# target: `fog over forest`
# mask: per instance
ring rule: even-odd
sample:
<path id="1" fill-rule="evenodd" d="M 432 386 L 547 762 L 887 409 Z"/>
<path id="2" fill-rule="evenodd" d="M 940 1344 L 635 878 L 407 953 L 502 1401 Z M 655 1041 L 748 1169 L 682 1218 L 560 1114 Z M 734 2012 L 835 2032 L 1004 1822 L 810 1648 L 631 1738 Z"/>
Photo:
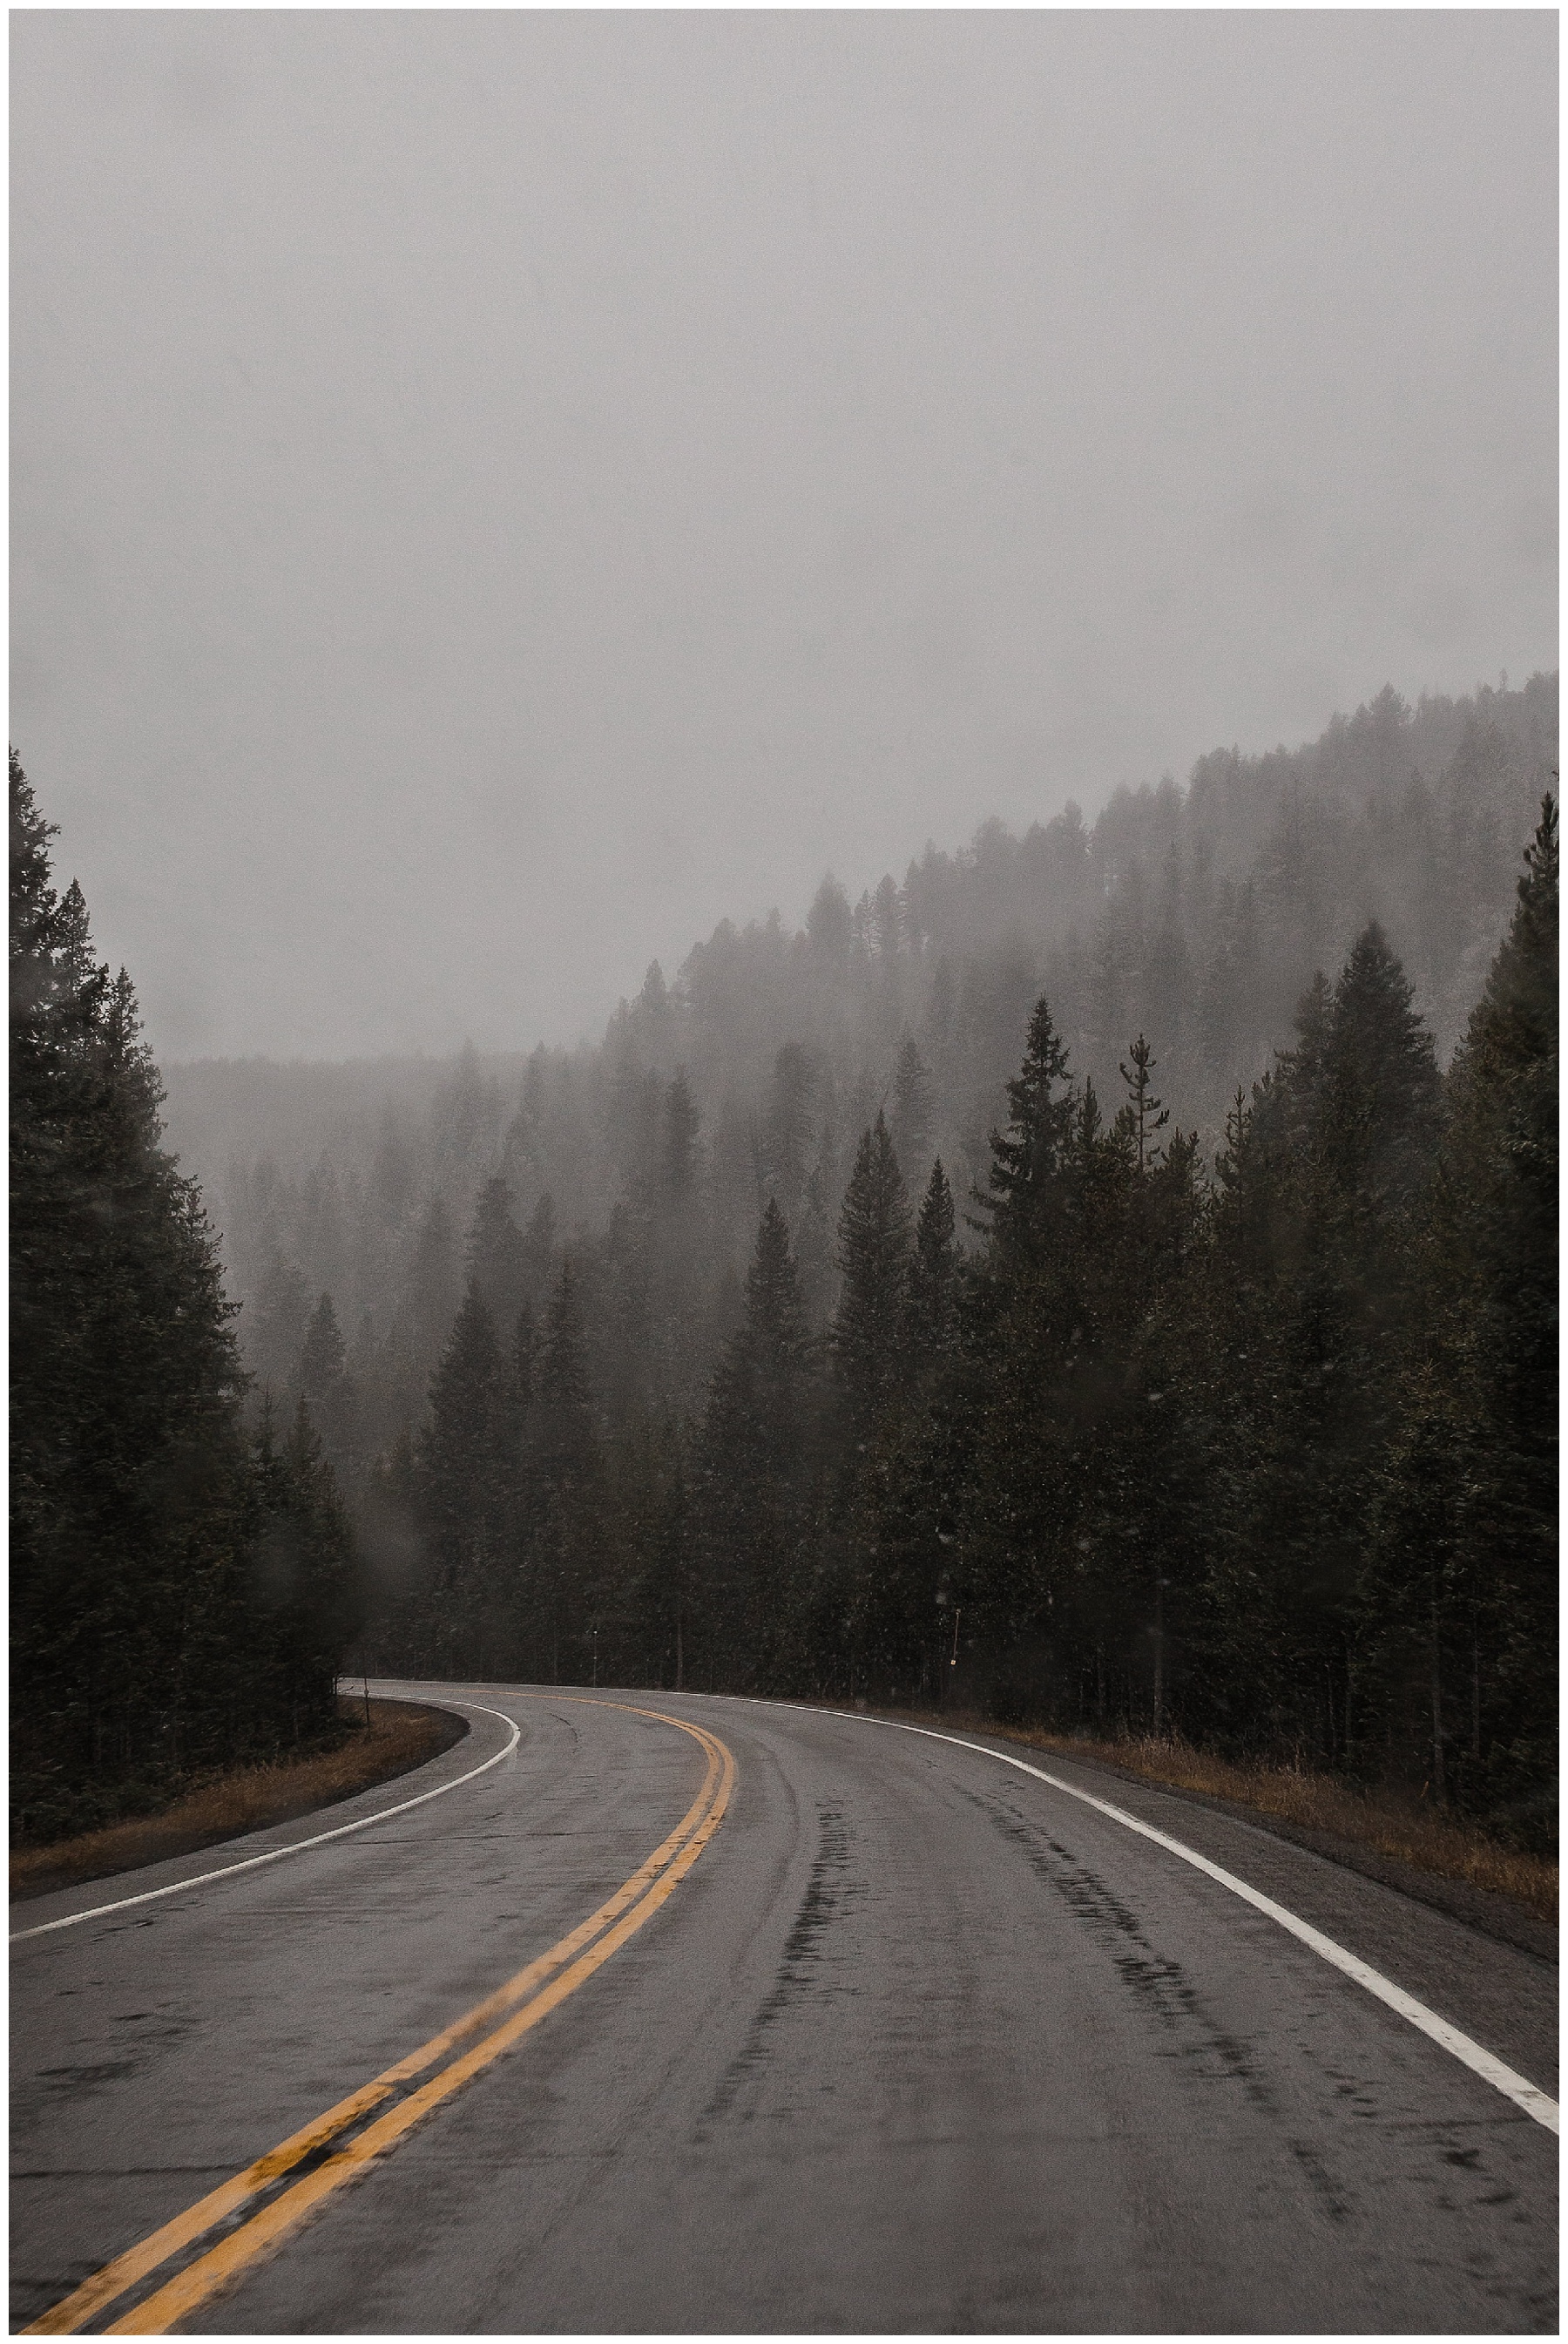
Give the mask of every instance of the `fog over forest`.
<path id="1" fill-rule="evenodd" d="M 363 1400 L 357 1451 L 371 1454 L 424 1416 L 427 1381 L 455 1316 L 473 1211 L 486 1182 L 499 1177 L 524 1223 L 547 1197 L 555 1246 L 570 1244 L 611 1280 L 666 1130 L 671 1079 L 683 1076 L 694 1116 L 691 1161 L 703 1217 L 699 1281 L 681 1342 L 627 1357 L 625 1317 L 612 1308 L 598 1333 L 601 1389 L 691 1403 L 732 1320 L 763 1202 L 775 1196 L 795 1236 L 814 1325 L 832 1315 L 839 1207 L 861 1130 L 884 1108 L 908 1184 L 917 1190 L 940 1154 L 961 1200 L 982 1176 L 1035 998 L 1046 993 L 1071 1057 L 1113 1113 L 1129 1042 L 1141 1033 L 1152 1047 L 1161 1096 L 1211 1157 L 1229 1106 L 1291 1042 L 1296 1005 L 1316 971 L 1334 969 L 1366 921 L 1377 919 L 1406 967 L 1442 1059 L 1460 1038 L 1510 913 L 1519 847 L 1555 764 L 1557 680 L 1539 675 L 1523 687 L 1405 705 L 1390 687 L 1305 748 L 1253 757 L 1218 750 L 1199 760 L 1187 782 L 1119 791 L 1091 823 L 1075 806 L 1017 837 L 993 820 L 956 853 L 930 846 L 852 904 L 829 876 L 797 930 L 774 916 L 739 930 L 727 920 L 668 973 L 657 965 L 596 1046 L 437 1059 L 324 1065 L 217 1060 L 166 1067 L 168 1139 L 200 1182 L 217 1228 L 251 1371 L 281 1389 L 297 1382 L 308 1312 L 329 1293 Z M 536 1302 L 554 1256 L 540 1255 Z"/>
<path id="2" fill-rule="evenodd" d="M 362 1655 L 390 1671 L 929 1701 L 941 1686 L 994 1715 L 1097 1733 L 1169 1733 L 1435 1793 L 1531 1849 L 1549 1844 L 1555 1304 L 1556 678 L 1406 706 L 1390 688 L 1298 752 L 1201 757 L 1186 784 L 1117 793 L 1091 825 L 1075 806 L 1017 837 L 993 822 L 956 854 L 932 847 L 855 902 L 826 876 L 801 926 L 722 924 L 667 977 L 657 964 L 594 1047 L 342 1067 L 215 1062 L 172 1070 L 168 1132 L 200 1174 L 235 1290 L 257 1438 L 281 1420 L 331 1474 L 353 1521 Z"/>
<path id="3" fill-rule="evenodd" d="M 41 1842 L 166 1803 L 209 1770 L 341 1743 L 340 1672 L 876 1700 L 1324 1771 L 1539 1854 L 1554 1834 L 1557 898 L 1555 19 L 1544 11 L 38 11 L 14 19 L 14 732 L 11 784 L 14 1811 Z"/>

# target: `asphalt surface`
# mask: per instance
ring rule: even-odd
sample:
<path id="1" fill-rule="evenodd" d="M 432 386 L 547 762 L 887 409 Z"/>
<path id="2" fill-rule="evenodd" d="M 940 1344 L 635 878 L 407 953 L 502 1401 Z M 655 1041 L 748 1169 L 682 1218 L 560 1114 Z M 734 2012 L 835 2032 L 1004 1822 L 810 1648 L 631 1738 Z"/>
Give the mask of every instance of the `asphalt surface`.
<path id="1" fill-rule="evenodd" d="M 539 2025 L 184 2324 L 194 2333 L 902 2331 L 1549 2332 L 1554 2329 L 1556 2139 L 1530 2117 L 1279 1927 L 1186 1864 L 1070 1797 L 980 1754 L 848 1716 L 699 1696 L 419 1687 L 473 1715 L 468 1738 L 426 1768 L 304 1823 L 12 1908 L 15 1931 L 177 1881 L 452 1781 L 503 1745 L 514 1718 L 522 1740 L 499 1766 L 412 1812 L 272 1864 L 13 1945 L 14 2325 L 25 2327 L 94 2272 L 440 2029 L 562 1936 L 631 1874 L 697 1795 L 705 1760 L 685 1733 L 605 1704 L 621 1698 L 700 1722 L 732 1751 L 739 1772 L 728 1814 L 667 1904 Z M 1054 1756 L 1040 1762 L 1197 1848 L 1345 1945 L 1554 2095 L 1555 1966 L 1242 1823 Z"/>

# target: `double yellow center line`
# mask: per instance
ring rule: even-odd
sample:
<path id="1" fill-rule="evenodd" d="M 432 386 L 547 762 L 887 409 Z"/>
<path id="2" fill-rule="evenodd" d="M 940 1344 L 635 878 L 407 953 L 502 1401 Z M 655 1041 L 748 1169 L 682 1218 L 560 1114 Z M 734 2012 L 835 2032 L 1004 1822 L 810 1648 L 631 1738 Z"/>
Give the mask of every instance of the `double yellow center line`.
<path id="1" fill-rule="evenodd" d="M 81 2284 L 23 2334 L 67 2334 L 85 2329 L 108 2307 L 173 2265 L 173 2271 L 101 2333 L 166 2333 L 292 2232 L 317 2205 L 390 2150 L 435 2107 L 500 2056 L 598 1970 L 668 1899 L 723 1820 L 735 1778 L 734 1756 L 718 1738 L 685 1719 L 622 1703 L 598 1703 L 676 1727 L 700 1743 L 708 1761 L 702 1789 L 673 1831 L 606 1903 L 561 1940 L 447 2028 Z"/>

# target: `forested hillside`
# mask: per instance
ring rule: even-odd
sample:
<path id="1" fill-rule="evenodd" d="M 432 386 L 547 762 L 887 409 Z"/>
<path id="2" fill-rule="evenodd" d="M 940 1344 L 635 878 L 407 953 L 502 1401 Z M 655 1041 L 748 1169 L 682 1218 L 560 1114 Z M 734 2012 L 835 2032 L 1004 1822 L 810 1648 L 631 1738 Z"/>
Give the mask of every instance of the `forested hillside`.
<path id="1" fill-rule="evenodd" d="M 357 1604 L 348 1527 L 307 1410 L 282 1399 L 241 1421 L 242 1376 L 216 1247 L 197 1188 L 161 1147 L 158 1074 L 143 1042 L 132 983 L 95 960 L 82 891 L 53 884 L 47 823 L 14 754 L 10 771 L 10 1048 L 12 1813 L 20 1839 L 49 1839 L 156 1803 L 201 1771 L 300 1746 L 334 1726 L 337 1672 Z"/>
<path id="2" fill-rule="evenodd" d="M 1517 856 L 1555 764 L 1557 680 L 1538 676 L 1523 688 L 1405 706 L 1390 691 L 1298 753 L 1203 757 L 1188 783 L 1118 793 L 1091 826 L 1072 808 L 1017 839 L 994 823 L 956 854 L 934 849 L 853 904 L 827 880 L 797 933 L 774 917 L 741 930 L 724 921 L 668 982 L 656 965 L 598 1046 L 499 1058 L 327 1066 L 211 1062 L 168 1070 L 170 1141 L 200 1181 L 218 1228 L 247 1366 L 276 1389 L 298 1383 L 307 1322 L 330 1296 L 329 1353 L 341 1340 L 355 1400 L 338 1406 L 337 1456 L 350 1471 L 423 1418 L 428 1381 L 461 1298 L 473 1220 L 487 1181 L 505 1179 L 510 1214 L 532 1234 L 524 1284 L 537 1314 L 567 1242 L 584 1282 L 596 1391 L 605 1408 L 695 1402 L 735 1315 L 763 1200 L 773 1195 L 789 1225 L 811 1324 L 824 1325 L 837 1294 L 837 1219 L 860 1134 L 882 1106 L 907 1179 L 917 1190 L 939 1151 L 960 1205 L 989 1166 L 989 1142 L 1036 997 L 1046 993 L 1075 1070 L 1111 1098 L 1130 1037 L 1146 1036 L 1173 1111 L 1211 1158 L 1231 1096 L 1291 1042 L 1295 1005 L 1317 970 L 1335 968 L 1367 920 L 1376 918 L 1407 971 L 1442 1060 L 1458 1042 L 1509 915 Z M 667 1177 L 679 1183 L 692 1225 L 684 1268 L 645 1260 L 649 1201 Z"/>
<path id="3" fill-rule="evenodd" d="M 657 966 L 597 1047 L 451 1065 L 188 1066 L 173 1082 L 173 1135 L 216 1198 L 247 1361 L 262 1385 L 305 1399 L 354 1499 L 379 1589 L 376 1638 L 387 1663 L 426 1670 L 910 1694 L 947 1681 L 1015 1713 L 1147 1723 L 1419 1780 L 1533 1838 L 1543 1824 L 1554 1458 L 1546 1408 L 1553 1302 L 1555 834 L 1538 829 L 1523 898 L 1514 879 L 1555 762 L 1556 679 L 1407 709 L 1389 692 L 1301 752 L 1201 759 L 1188 784 L 1119 793 L 1091 826 L 1072 808 L 1017 840 L 995 824 L 851 903 L 826 880 L 799 930 L 722 924 L 668 983 Z"/>

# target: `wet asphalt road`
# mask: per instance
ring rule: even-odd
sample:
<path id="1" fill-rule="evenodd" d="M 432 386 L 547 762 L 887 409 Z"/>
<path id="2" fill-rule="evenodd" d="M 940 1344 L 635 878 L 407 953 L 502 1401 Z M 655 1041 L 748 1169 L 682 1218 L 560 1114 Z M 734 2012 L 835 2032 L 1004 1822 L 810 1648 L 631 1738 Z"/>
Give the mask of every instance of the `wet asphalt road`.
<path id="1" fill-rule="evenodd" d="M 1556 2140 L 1528 2116 L 1268 1920 L 1175 1857 L 1065 1795 L 979 1754 L 843 1716 L 686 1694 L 624 1696 L 702 1723 L 734 1753 L 739 1780 L 722 1827 L 657 1915 L 529 2035 L 186 2324 L 193 2333 L 841 2330 L 1549 2332 L 1554 2325 Z M 444 2026 L 567 1932 L 634 1871 L 697 1794 L 703 1754 L 678 1730 L 556 1692 L 422 1687 L 420 1692 L 518 1719 L 521 1743 L 498 1768 L 407 1814 L 266 1867 L 13 1945 L 14 2322 L 17 2326 Z M 1336 1938 L 1547 2090 L 1555 2092 L 1555 1967 L 1243 1824 L 1051 1756 L 1049 1766 L 1184 1840 Z M 382 1808 L 471 1768 L 507 1739 L 500 1717 L 474 1714 L 468 1737 L 418 1774 L 249 1841 L 13 1907 L 13 1930 L 112 1901 Z"/>

